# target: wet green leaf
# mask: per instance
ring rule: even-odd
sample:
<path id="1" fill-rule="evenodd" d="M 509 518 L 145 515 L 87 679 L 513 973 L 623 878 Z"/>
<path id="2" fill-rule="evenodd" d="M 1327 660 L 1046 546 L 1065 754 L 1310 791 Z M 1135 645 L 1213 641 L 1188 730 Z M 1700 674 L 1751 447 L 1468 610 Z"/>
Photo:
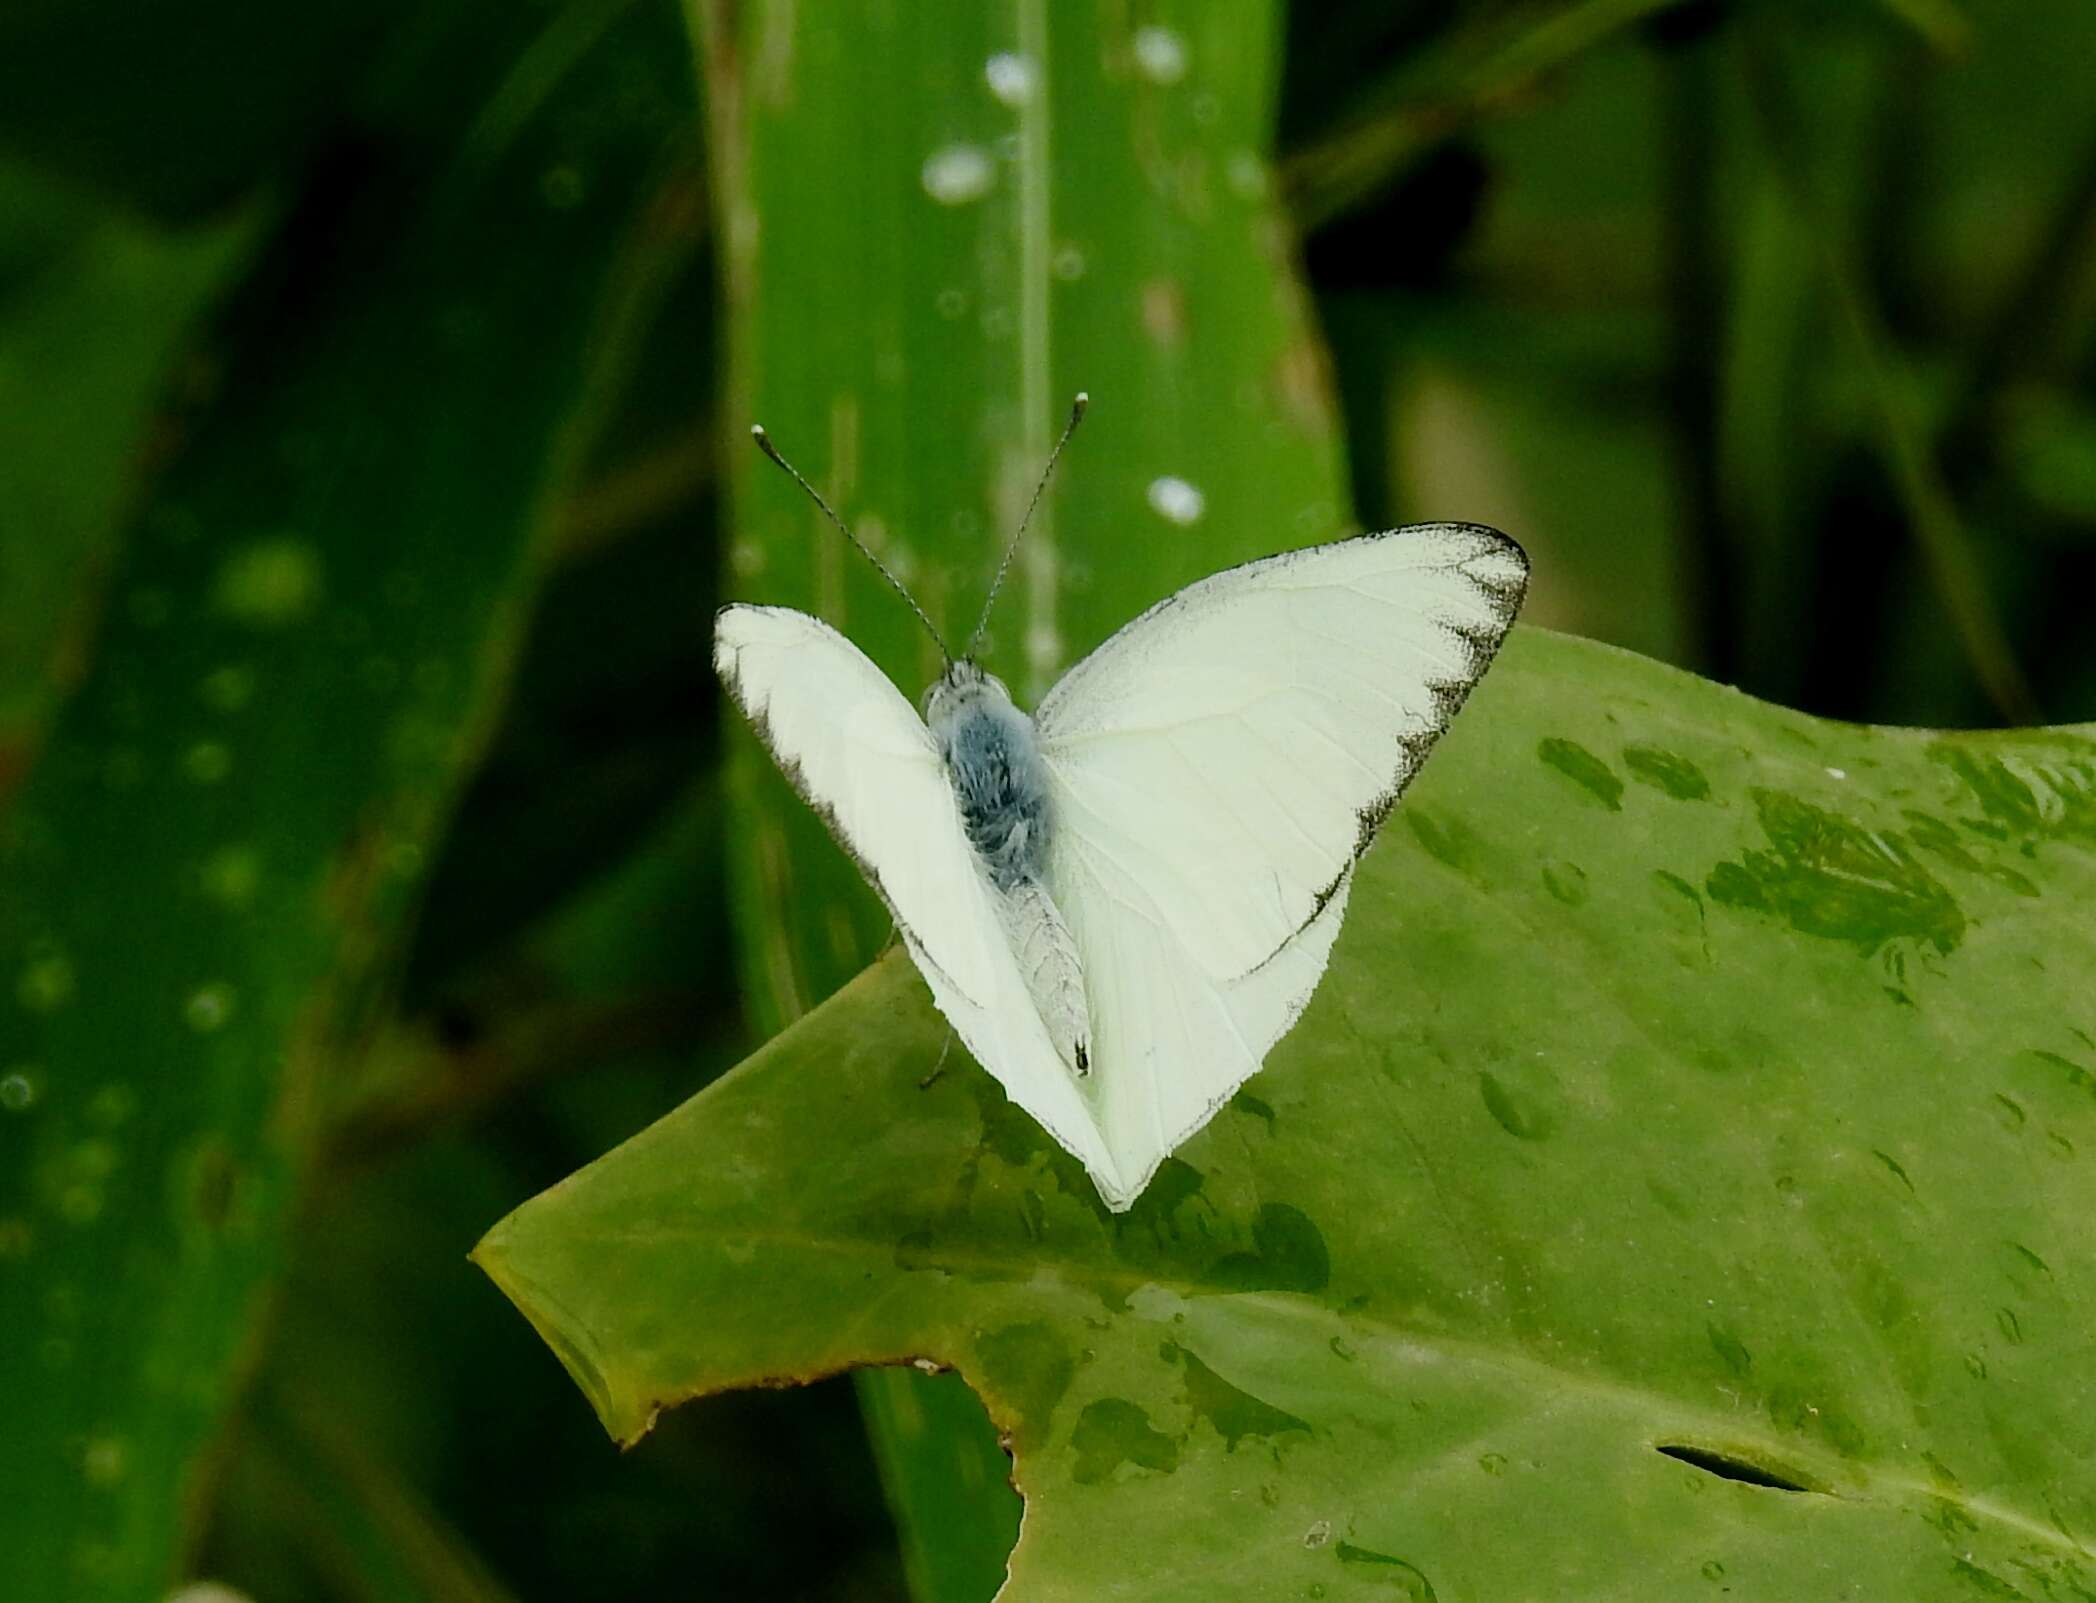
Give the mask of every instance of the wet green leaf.
<path id="1" fill-rule="evenodd" d="M 1245 1095 L 1175 1156 L 1131 1214 L 1107 1215 L 1079 1171 L 959 1053 L 921 1090 L 945 1033 L 914 970 L 897 954 L 691 1103 L 498 1226 L 477 1256 L 556 1349 L 615 1436 L 629 1441 L 680 1397 L 914 1357 L 957 1366 L 1011 1439 L 1028 1508 L 1009 1593 L 1016 1600 L 1720 1595 L 1778 1603 L 1840 1591 L 1912 1599 L 2073 1596 L 2096 1587 L 2081 1535 L 2096 1524 L 2096 1261 L 2086 1227 L 2096 1196 L 2096 730 L 1956 737 L 1820 723 L 1605 648 L 1526 630 L 1518 635 L 1369 854 L 1324 988 Z M 1596 805 L 1594 778 L 1620 784 L 1615 807 Z"/>
<path id="2" fill-rule="evenodd" d="M 631 228 L 669 138 L 687 127 L 677 32 L 660 9 L 638 12 L 575 59 L 506 137 L 429 168 L 359 167 L 320 241 L 294 224 L 206 364 L 216 376 L 168 441 L 169 461 L 137 516 L 89 664 L 0 831 L 0 1370 L 11 1377 L 8 1429 L 0 1451 L 0 1541 L 10 1593 L 46 1600 L 162 1597 L 209 1492 L 210 1449 L 280 1266 L 286 1225 L 318 1118 L 371 1015 L 438 832 L 485 723 L 543 547 L 545 501 L 570 469 L 625 331 L 604 312 L 658 245 Z"/>
<path id="3" fill-rule="evenodd" d="M 7 420 L 8 446 L 0 461 L 0 708 L 0 748 L 28 739 L 55 699 L 53 663 L 86 636 L 90 609 L 82 603 L 137 488 L 145 424 L 166 383 L 170 354 L 186 336 L 204 301 L 239 262 L 255 231 L 242 220 L 185 233 L 156 230 L 26 168 L 0 165 L 0 416 Z M 0 790 L 11 765 L 0 753 Z"/>

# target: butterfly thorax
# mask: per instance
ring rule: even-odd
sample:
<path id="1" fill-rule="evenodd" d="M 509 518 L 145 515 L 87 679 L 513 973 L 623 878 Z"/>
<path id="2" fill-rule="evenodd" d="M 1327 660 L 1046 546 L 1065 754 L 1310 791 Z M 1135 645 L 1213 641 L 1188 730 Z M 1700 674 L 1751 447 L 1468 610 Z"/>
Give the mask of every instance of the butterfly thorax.
<path id="1" fill-rule="evenodd" d="M 1042 878 L 1050 826 L 1047 780 L 1032 719 L 1015 705 L 1004 685 L 971 662 L 957 662 L 926 692 L 925 716 L 952 780 L 967 836 L 998 890 L 1008 893 L 1024 882 Z"/>

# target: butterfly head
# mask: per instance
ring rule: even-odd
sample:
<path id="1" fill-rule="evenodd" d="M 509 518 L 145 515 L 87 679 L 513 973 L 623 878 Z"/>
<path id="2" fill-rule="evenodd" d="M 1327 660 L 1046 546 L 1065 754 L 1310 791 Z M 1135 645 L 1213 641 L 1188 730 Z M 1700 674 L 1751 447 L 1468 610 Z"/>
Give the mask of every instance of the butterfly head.
<path id="1" fill-rule="evenodd" d="M 927 725 L 937 732 L 943 727 L 950 728 L 972 712 L 987 707 L 1011 707 L 1013 703 L 1009 691 L 1001 681 L 972 660 L 964 658 L 953 662 L 942 676 L 928 687 L 922 699 L 921 711 Z"/>

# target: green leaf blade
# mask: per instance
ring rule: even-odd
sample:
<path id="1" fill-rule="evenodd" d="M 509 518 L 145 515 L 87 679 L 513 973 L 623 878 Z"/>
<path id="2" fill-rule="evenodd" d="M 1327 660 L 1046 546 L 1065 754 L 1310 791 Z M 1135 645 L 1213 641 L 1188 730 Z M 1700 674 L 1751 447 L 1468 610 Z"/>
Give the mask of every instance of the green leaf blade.
<path id="1" fill-rule="evenodd" d="M 594 310 L 616 279 L 664 126 L 634 66 L 675 43 L 669 17 L 633 22 L 655 45 L 577 70 L 590 119 L 566 125 L 567 93 L 505 146 L 436 175 L 373 171 L 360 209 L 285 299 L 267 277 L 228 323 L 218 389 L 185 415 L 117 566 L 94 652 L 0 828 L 0 1354 L 17 1392 L 0 1461 L 0 1544 L 11 1586 L 38 1599 L 159 1599 L 177 1577 L 212 1488 L 214 1441 L 246 1375 L 317 1130 L 382 992 L 441 825 L 483 734 L 541 558 L 544 505 L 588 416 Z M 617 176 L 586 194 L 546 194 L 548 169 L 600 160 Z"/>

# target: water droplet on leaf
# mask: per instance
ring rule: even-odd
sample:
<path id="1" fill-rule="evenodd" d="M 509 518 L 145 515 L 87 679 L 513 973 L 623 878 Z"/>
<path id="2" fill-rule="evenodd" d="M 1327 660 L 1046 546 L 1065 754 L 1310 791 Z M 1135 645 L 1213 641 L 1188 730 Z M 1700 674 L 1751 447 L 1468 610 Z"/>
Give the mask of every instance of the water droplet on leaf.
<path id="1" fill-rule="evenodd" d="M 1169 521 L 1182 526 L 1190 525 L 1199 520 L 1205 512 L 1205 495 L 1186 480 L 1167 474 L 1154 479 L 1147 488 L 1146 499 L 1153 510 Z"/>
<path id="2" fill-rule="evenodd" d="M 1134 36 L 1133 47 L 1136 64 L 1143 75 L 1155 83 L 1167 85 L 1180 81 L 1187 71 L 1188 53 L 1184 38 L 1172 29 L 1154 25 L 1140 28 Z"/>
<path id="3" fill-rule="evenodd" d="M 928 156 L 921 170 L 921 182 L 927 194 L 940 204 L 952 206 L 965 204 L 980 199 L 989 192 L 995 182 L 995 169 L 990 155 L 978 146 L 958 144 L 944 147 Z"/>
<path id="4" fill-rule="evenodd" d="M 215 1032 L 231 1019 L 236 1003 L 235 995 L 230 986 L 216 982 L 199 987 L 184 1002 L 183 1015 L 190 1027 L 201 1033 Z"/>
<path id="5" fill-rule="evenodd" d="M 1038 69 L 1030 58 L 1014 52 L 999 52 L 989 57 L 985 63 L 984 72 L 985 80 L 992 94 L 1005 105 L 1016 107 L 1030 99 L 1038 86 Z"/>

